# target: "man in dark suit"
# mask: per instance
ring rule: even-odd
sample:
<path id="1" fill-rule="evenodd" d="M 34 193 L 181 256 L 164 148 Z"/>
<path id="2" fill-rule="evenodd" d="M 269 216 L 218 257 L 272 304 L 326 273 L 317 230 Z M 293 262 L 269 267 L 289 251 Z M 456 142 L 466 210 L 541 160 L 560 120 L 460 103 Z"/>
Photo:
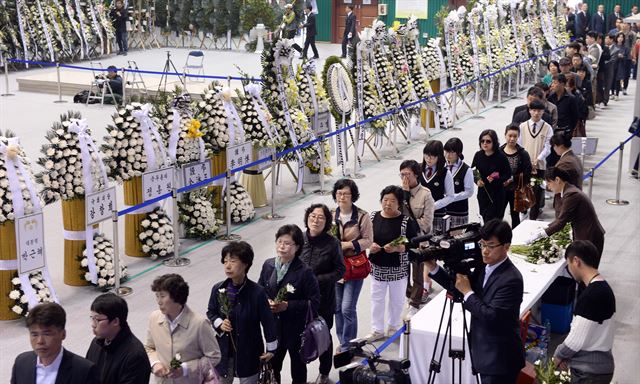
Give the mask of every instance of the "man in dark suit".
<path id="1" fill-rule="evenodd" d="M 597 9 L 597 12 L 591 17 L 590 31 L 594 31 L 598 33 L 602 33 L 603 34 L 607 32 L 607 21 L 605 17 L 604 10 L 604 5 L 600 4 Z"/>
<path id="2" fill-rule="evenodd" d="M 300 25 L 301 28 L 306 28 L 306 36 L 303 50 L 301 56 L 303 60 L 307 58 L 307 53 L 310 45 L 314 54 L 313 59 L 318 59 L 319 57 L 317 49 L 315 44 L 315 40 L 317 32 L 316 27 L 316 14 L 312 12 L 313 10 L 313 6 L 308 4 L 305 8 L 304 12 L 307 17 L 306 23 Z"/>
<path id="3" fill-rule="evenodd" d="M 342 51 L 341 58 L 346 58 L 347 50 L 347 45 L 350 41 L 356 37 L 356 17 L 353 11 L 353 6 L 348 4 L 345 8 L 347 13 L 346 22 L 342 43 Z"/>
<path id="4" fill-rule="evenodd" d="M 580 11 L 576 14 L 576 38 L 585 39 L 586 34 L 589 30 L 590 25 L 590 18 L 588 14 L 588 7 L 587 3 L 583 3 L 579 6 L 581 7 Z"/>
<path id="5" fill-rule="evenodd" d="M 527 103 L 523 105 L 517 106 L 514 110 L 512 117 L 512 123 L 519 125 L 524 122 L 531 118 L 529 111 L 529 106 L 535 99 L 544 103 L 544 91 L 535 86 L 529 88 L 527 95 Z M 543 114 L 542 119 L 550 125 L 553 126 L 553 118 L 551 114 L 545 109 Z"/>
<path id="6" fill-rule="evenodd" d="M 565 10 L 565 14 L 564 16 L 566 25 L 565 26 L 565 30 L 571 34 L 571 36 L 575 36 L 576 32 L 575 27 L 575 15 L 570 7 L 566 7 Z"/>
<path id="7" fill-rule="evenodd" d="M 66 314 L 63 308 L 57 303 L 42 303 L 31 309 L 25 323 L 29 329 L 30 341 L 33 351 L 25 352 L 16 357 L 12 371 L 11 384 L 79 384 L 100 383 L 99 372 L 93 363 L 64 349 L 62 343 L 66 336 L 65 326 L 66 322 Z"/>
<path id="8" fill-rule="evenodd" d="M 571 224 L 573 236 L 573 240 L 588 240 L 592 242 L 598 250 L 598 259 L 595 267 L 598 267 L 603 250 L 604 244 L 604 237 L 605 231 L 599 221 L 593 205 L 590 198 L 583 192 L 575 186 L 569 183 L 571 176 L 567 170 L 556 167 L 547 170 L 545 177 L 548 188 L 555 194 L 559 194 L 561 199 L 561 206 L 559 214 L 556 218 L 547 228 L 534 232 L 526 242 L 531 243 L 537 239 L 547 237 L 562 230 L 567 223 Z"/>
<path id="9" fill-rule="evenodd" d="M 455 287 L 464 297 L 464 308 L 471 313 L 470 346 L 473 366 L 480 375 L 482 384 L 515 384 L 519 373 L 524 365 L 524 350 L 520 333 L 519 313 L 523 295 L 523 280 L 520 273 L 509 259 L 507 254 L 512 238 L 512 230 L 507 222 L 497 219 L 492 219 L 485 224 L 480 231 L 482 240 L 480 244 L 485 267 L 475 269 L 469 277 L 459 274 L 454 278 L 432 260 L 424 262 L 430 272 L 431 278 L 447 289 L 455 280 Z"/>
<path id="10" fill-rule="evenodd" d="M 624 18 L 624 17 L 621 12 L 621 5 L 617 4 L 616 4 L 612 13 L 609 14 L 607 18 L 607 32 L 612 29 L 615 28 L 617 18 Z"/>

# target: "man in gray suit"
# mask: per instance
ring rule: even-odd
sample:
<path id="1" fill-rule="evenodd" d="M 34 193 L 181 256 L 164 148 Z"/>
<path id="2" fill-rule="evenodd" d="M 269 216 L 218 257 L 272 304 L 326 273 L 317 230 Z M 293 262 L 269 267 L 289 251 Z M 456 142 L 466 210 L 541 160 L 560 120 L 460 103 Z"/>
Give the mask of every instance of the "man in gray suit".
<path id="1" fill-rule="evenodd" d="M 66 314 L 63 308 L 57 303 L 42 303 L 31 309 L 25 323 L 29 330 L 30 341 L 33 351 L 25 352 L 19 355 L 15 360 L 11 377 L 11 384 L 77 384 L 100 383 L 99 373 L 95 365 L 91 362 L 62 348 L 62 342 L 66 337 L 65 327 L 66 321 Z"/>

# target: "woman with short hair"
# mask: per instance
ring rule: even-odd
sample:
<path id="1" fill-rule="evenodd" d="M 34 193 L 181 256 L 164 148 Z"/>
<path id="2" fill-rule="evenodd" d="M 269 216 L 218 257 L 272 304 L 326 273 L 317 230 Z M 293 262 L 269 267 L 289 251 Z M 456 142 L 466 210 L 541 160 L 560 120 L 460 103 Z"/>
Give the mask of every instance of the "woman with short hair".
<path id="1" fill-rule="evenodd" d="M 506 191 L 506 196 L 503 210 L 510 206 L 511 227 L 514 228 L 520 224 L 520 212 L 515 210 L 514 202 L 516 189 L 519 187 L 521 182 L 525 185 L 529 185 L 532 169 L 531 159 L 527 151 L 517 143 L 520 132 L 520 127 L 515 124 L 509 124 L 505 130 L 505 137 L 506 143 L 500 146 L 500 150 L 507 158 L 513 177 L 505 181 L 503 185 Z"/>
<path id="2" fill-rule="evenodd" d="M 372 264 L 371 299 L 372 330 L 366 337 L 370 341 L 375 341 L 385 337 L 384 329 L 385 309 L 386 296 L 389 295 L 389 314 L 387 322 L 388 326 L 386 335 L 391 336 L 402 326 L 401 315 L 403 307 L 409 266 L 408 249 L 409 243 L 405 239 L 412 239 L 418 235 L 418 227 L 415 221 L 408 216 L 402 214 L 403 191 L 399 186 L 392 185 L 384 188 L 380 194 L 381 210 L 370 213 L 373 226 L 373 243 L 370 248 L 369 258 Z"/>
<path id="3" fill-rule="evenodd" d="M 420 183 L 429 189 L 435 202 L 434 220 L 432 229 L 435 234 L 443 233 L 444 229 L 444 216 L 446 215 L 448 205 L 453 202 L 455 193 L 453 177 L 446 167 L 446 162 L 444 154 L 444 150 L 442 142 L 438 140 L 429 140 L 423 149 L 423 159 L 421 167 Z"/>
<path id="4" fill-rule="evenodd" d="M 336 331 L 341 347 L 346 347 L 349 341 L 356 338 L 358 328 L 357 303 L 366 275 L 361 273 L 364 269 L 366 273 L 366 264 L 359 264 L 367 258 L 366 251 L 373 242 L 373 230 L 369 214 L 355 205 L 360 195 L 356 183 L 350 179 L 340 179 L 333 185 L 332 196 L 338 206 L 332 212 L 333 222 L 335 226 L 335 235 L 340 242 L 345 264 L 345 273 L 336 285 Z"/>
<path id="5" fill-rule="evenodd" d="M 257 383 L 259 377 L 260 361 L 269 361 L 274 355 L 278 345 L 274 319 L 269 306 L 264 288 L 247 277 L 248 272 L 253 263 L 254 255 L 252 247 L 244 241 L 233 241 L 224 246 L 221 252 L 221 262 L 227 279 L 217 283 L 212 287 L 207 312 L 207 316 L 213 325 L 222 354 L 222 358 L 216 368 L 221 377 L 221 383 L 232 384 L 234 377 L 239 377 L 241 383 L 247 384 Z M 266 341 L 266 353 L 260 327 L 262 327 Z"/>
<path id="6" fill-rule="evenodd" d="M 156 278 L 150 288 L 154 292 L 159 309 L 151 313 L 149 320 L 147 338 L 145 344 L 145 349 L 150 360 L 152 373 L 156 376 L 158 383 L 199 384 L 203 382 L 203 373 L 217 365 L 221 357 L 219 347 L 211 324 L 206 317 L 198 313 L 193 312 L 186 304 L 189 293 L 189 286 L 179 274 L 166 274 Z M 171 368 L 172 360 L 179 364 L 179 368 Z"/>
<path id="7" fill-rule="evenodd" d="M 312 269 L 307 266 L 300 258 L 304 244 L 304 234 L 298 226 L 290 224 L 279 228 L 275 236 L 276 257 L 267 259 L 263 264 L 258 283 L 265 288 L 271 311 L 275 318 L 278 338 L 278 346 L 274 356 L 271 360 L 272 365 L 277 381 L 281 382 L 281 371 L 284 358 L 288 351 L 290 357 L 291 377 L 294 384 L 307 384 L 307 367 L 300 354 L 301 342 L 301 335 L 306 325 L 306 319 L 309 305 L 314 317 L 317 316 L 320 300 L 320 293 L 318 283 Z"/>

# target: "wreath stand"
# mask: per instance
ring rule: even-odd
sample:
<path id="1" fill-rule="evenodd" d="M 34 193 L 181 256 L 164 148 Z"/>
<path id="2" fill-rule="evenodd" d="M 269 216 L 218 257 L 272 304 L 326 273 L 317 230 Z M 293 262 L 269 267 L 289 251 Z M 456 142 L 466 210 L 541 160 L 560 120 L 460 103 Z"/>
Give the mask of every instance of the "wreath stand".
<path id="1" fill-rule="evenodd" d="M 10 309 L 15 301 L 9 298 L 9 294 L 13 287 L 11 280 L 17 273 L 17 258 L 16 260 L 17 248 L 15 230 L 15 225 L 14 221 L 6 221 L 0 225 L 0 320 L 14 320 L 21 317 Z"/>

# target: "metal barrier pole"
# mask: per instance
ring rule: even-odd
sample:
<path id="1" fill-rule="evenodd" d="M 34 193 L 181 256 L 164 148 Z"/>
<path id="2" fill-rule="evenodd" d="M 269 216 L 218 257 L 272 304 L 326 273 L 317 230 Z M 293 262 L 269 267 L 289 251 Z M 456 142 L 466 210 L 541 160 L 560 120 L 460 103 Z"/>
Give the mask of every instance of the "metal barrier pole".
<path id="1" fill-rule="evenodd" d="M 179 250 L 180 243 L 179 226 L 178 198 L 178 194 L 176 186 L 174 182 L 174 187 L 172 191 L 173 217 L 174 246 L 174 253 L 173 257 L 164 261 L 163 264 L 168 267 L 177 267 L 186 266 L 190 264 L 190 260 L 186 258 L 180 257 Z M 176 178 L 174 175 L 174 181 Z"/>
<path id="2" fill-rule="evenodd" d="M 498 97 L 497 104 L 494 108 L 498 109 L 502 109 L 506 108 L 502 105 L 502 92 L 503 82 L 503 78 L 501 73 L 499 73 L 498 76 Z"/>
<path id="3" fill-rule="evenodd" d="M 617 176 L 616 195 L 616 199 L 607 199 L 606 202 L 611 205 L 627 205 L 630 203 L 624 200 L 620 200 L 621 175 L 623 158 L 624 142 L 620 142 L 619 149 L 620 156 L 619 154 L 618 171 Z"/>
<path id="4" fill-rule="evenodd" d="M 589 182 L 588 195 L 591 200 L 592 194 L 593 185 L 594 173 L 595 169 L 593 168 L 590 169 Z"/>
<path id="5" fill-rule="evenodd" d="M 60 76 L 60 63 L 56 61 L 57 86 L 58 92 L 58 100 L 54 101 L 54 103 L 64 103 L 68 102 L 66 100 L 62 100 L 61 81 Z"/>
<path id="6" fill-rule="evenodd" d="M 484 119 L 484 116 L 480 116 L 480 93 L 481 81 L 477 78 L 475 89 L 475 112 L 473 116 L 470 118 L 475 119 Z"/>
<path id="7" fill-rule="evenodd" d="M 8 60 L 4 59 L 4 55 L 0 51 L 0 58 L 1 56 L 3 63 L 4 61 L 4 67 L 5 87 L 5 93 L 1 94 L 0 96 L 4 96 L 5 97 L 10 96 L 14 96 L 15 95 L 10 92 L 9 82 L 8 71 Z"/>
<path id="8" fill-rule="evenodd" d="M 326 191 L 324 188 L 325 178 L 325 170 L 324 161 L 325 163 L 324 152 L 325 143 L 324 139 L 320 141 L 320 149 L 319 153 L 320 163 L 320 173 L 319 175 L 320 189 L 313 192 L 316 194 L 321 195 L 327 195 L 331 193 L 330 191 Z"/>
<path id="9" fill-rule="evenodd" d="M 411 331 L 411 324 L 410 320 L 404 320 L 405 329 L 402 336 L 403 340 L 404 352 L 403 350 L 404 358 L 405 359 L 409 359 L 410 346 L 409 343 L 409 338 Z"/>
<path id="10" fill-rule="evenodd" d="M 353 142 L 354 148 L 353 170 L 351 176 L 349 176 L 353 179 L 358 179 L 363 178 L 366 176 L 357 172 L 358 160 L 358 150 L 359 142 L 360 126 L 357 121 L 355 124 L 354 133 L 354 138 Z M 393 144 L 394 146 L 395 148 L 395 144 Z"/>
<path id="11" fill-rule="evenodd" d="M 126 78 L 126 74 L 125 69 L 126 68 L 122 67 L 122 80 L 123 78 L 122 87 L 122 105 L 120 106 L 124 107 L 127 103 L 126 102 L 126 84 L 127 86 Z M 114 105 L 117 105 L 117 103 L 115 99 L 114 101 Z"/>
<path id="12" fill-rule="evenodd" d="M 133 289 L 129 287 L 120 285 L 120 260 L 119 242 L 118 233 L 118 214 L 117 210 L 112 211 L 113 234 L 114 260 L 114 264 L 115 272 L 114 277 L 115 281 L 114 288 L 114 293 L 119 296 L 126 296 L 132 293 Z"/>
<path id="13" fill-rule="evenodd" d="M 231 173 L 230 169 L 227 169 L 225 177 L 225 197 L 226 201 L 225 205 L 226 213 L 226 234 L 224 235 L 217 236 L 217 240 L 228 241 L 236 241 L 241 239 L 240 235 L 230 233 L 231 217 L 231 195 L 230 191 L 231 187 Z"/>
<path id="14" fill-rule="evenodd" d="M 285 218 L 284 216 L 280 215 L 275 212 L 276 200 L 276 194 L 275 190 L 276 186 L 276 176 L 277 156 L 275 152 L 272 155 L 271 178 L 271 213 L 263 215 L 262 218 L 266 220 L 280 220 Z"/>

